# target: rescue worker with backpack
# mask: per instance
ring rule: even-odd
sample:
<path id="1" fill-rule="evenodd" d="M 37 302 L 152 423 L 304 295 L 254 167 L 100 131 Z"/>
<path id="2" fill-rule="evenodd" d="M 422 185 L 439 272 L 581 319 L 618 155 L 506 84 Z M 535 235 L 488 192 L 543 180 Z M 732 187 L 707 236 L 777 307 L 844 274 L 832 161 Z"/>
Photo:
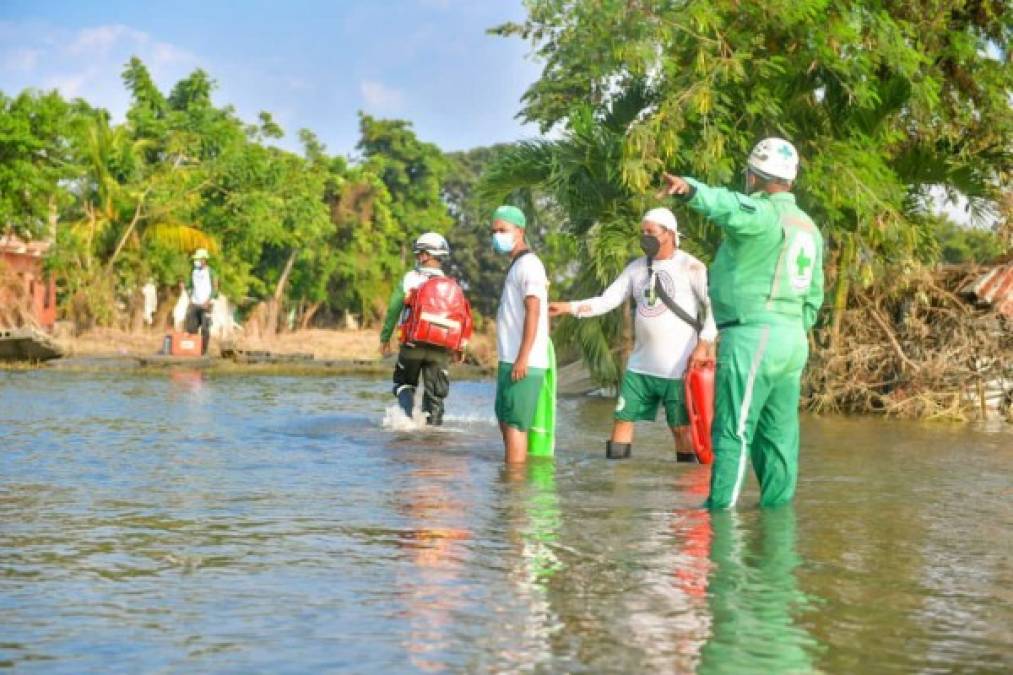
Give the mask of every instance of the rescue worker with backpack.
<path id="1" fill-rule="evenodd" d="M 686 428 L 690 421 L 687 413 L 683 378 L 691 356 L 700 344 L 703 353 L 712 348 L 717 334 L 708 299 L 707 272 L 703 263 L 678 247 L 679 236 L 676 218 L 668 208 L 655 208 L 645 214 L 641 223 L 641 247 L 645 255 L 631 262 L 601 296 L 572 302 L 554 302 L 549 305 L 549 316 L 571 314 L 581 319 L 607 314 L 632 298 L 635 304 L 635 341 L 620 388 L 611 438 L 606 443 L 606 456 L 612 460 L 630 457 L 636 421 L 654 421 L 660 406 L 664 406 L 667 423 L 673 434 L 678 461 L 694 461 L 696 457 L 688 443 Z"/>
<path id="2" fill-rule="evenodd" d="M 691 178 L 665 174 L 664 194 L 674 195 L 721 227 L 724 237 L 710 270 L 710 297 L 719 333 L 713 430 L 714 461 L 708 505 L 712 510 L 734 507 L 743 485 L 747 460 L 751 460 L 761 488 L 760 506 L 770 507 L 789 502 L 794 496 L 798 475 L 800 378 L 808 357 L 807 332 L 814 326 L 823 298 L 823 238 L 810 217 L 798 207 L 791 189 L 798 170 L 799 155 L 790 141 L 769 137 L 756 145 L 746 162 L 745 193 L 711 187 Z"/>
<path id="3" fill-rule="evenodd" d="M 443 423 L 445 398 L 449 393 L 449 367 L 451 358 L 462 353 L 472 335 L 471 307 L 458 284 L 443 273 L 442 264 L 450 255 L 450 248 L 445 238 L 435 232 L 428 232 L 418 237 L 413 246 L 416 265 L 393 290 L 381 334 L 381 353 L 385 356 L 392 352 L 391 341 L 395 327 L 399 330 L 400 347 L 393 375 L 393 394 L 407 417 L 413 417 L 415 392 L 421 376 L 424 381 L 424 395 L 422 405 L 427 424 L 437 426 Z"/>

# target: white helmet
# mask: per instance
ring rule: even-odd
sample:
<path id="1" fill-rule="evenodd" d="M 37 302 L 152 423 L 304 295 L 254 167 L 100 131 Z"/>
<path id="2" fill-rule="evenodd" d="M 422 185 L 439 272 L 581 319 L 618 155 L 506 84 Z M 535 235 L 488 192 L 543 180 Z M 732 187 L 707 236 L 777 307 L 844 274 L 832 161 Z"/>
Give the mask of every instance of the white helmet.
<path id="1" fill-rule="evenodd" d="M 781 138 L 771 137 L 761 141 L 754 147 L 747 161 L 747 165 L 750 170 L 762 177 L 771 178 L 777 178 L 789 181 L 794 181 L 797 175 L 799 160 L 797 151 L 791 143 Z"/>
<path id="2" fill-rule="evenodd" d="M 450 248 L 448 243 L 444 237 L 437 233 L 433 232 L 427 232 L 418 237 L 413 246 L 413 252 L 416 254 L 424 251 L 436 258 L 442 258 L 450 255 Z"/>

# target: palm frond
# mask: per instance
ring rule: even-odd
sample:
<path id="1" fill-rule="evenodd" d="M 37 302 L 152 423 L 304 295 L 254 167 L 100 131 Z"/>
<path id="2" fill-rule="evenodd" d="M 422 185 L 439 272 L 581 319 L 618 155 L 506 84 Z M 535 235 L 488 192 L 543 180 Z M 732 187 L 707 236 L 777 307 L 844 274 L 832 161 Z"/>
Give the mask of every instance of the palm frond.
<path id="1" fill-rule="evenodd" d="M 218 253 L 218 244 L 215 239 L 203 231 L 192 226 L 170 221 L 163 221 L 149 226 L 144 230 L 143 239 L 156 242 L 164 246 L 188 253 L 200 248 L 206 249 L 212 253 Z"/>
<path id="2" fill-rule="evenodd" d="M 507 195 L 517 190 L 542 185 L 551 178 L 555 159 L 554 143 L 550 141 L 523 141 L 513 146 L 495 161 L 484 173 L 478 185 L 478 193 L 481 198 L 493 201 L 501 200 Z"/>

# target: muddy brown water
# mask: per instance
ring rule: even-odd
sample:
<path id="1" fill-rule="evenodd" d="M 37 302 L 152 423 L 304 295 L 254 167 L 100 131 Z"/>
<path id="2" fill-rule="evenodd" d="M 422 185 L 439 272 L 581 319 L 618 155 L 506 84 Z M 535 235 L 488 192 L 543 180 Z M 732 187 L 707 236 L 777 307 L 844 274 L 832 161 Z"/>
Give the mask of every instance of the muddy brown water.
<path id="1" fill-rule="evenodd" d="M 735 512 L 711 515 L 697 508 L 705 496 L 708 468 L 677 464 L 661 424 L 639 426 L 632 460 L 611 463 L 602 457 L 612 409 L 608 400 L 562 400 L 557 458 L 512 471 L 502 467 L 489 382 L 456 382 L 448 406 L 447 429 L 410 433 L 383 429 L 386 383 L 380 379 L 205 375 L 184 371 L 147 375 L 0 372 L 0 664 L 31 672 L 402 672 L 531 670 L 545 672 L 1009 672 L 1013 667 L 1010 478 L 1013 438 L 1009 431 L 864 419 L 805 418 L 799 494 L 792 507 L 761 512 L 752 477 Z"/>

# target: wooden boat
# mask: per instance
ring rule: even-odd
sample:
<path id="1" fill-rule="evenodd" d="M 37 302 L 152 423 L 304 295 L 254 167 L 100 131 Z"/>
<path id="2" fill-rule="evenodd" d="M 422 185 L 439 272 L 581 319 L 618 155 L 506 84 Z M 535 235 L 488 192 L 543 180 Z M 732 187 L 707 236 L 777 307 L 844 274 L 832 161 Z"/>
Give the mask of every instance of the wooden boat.
<path id="1" fill-rule="evenodd" d="M 16 329 L 0 329 L 0 362 L 13 362 L 18 361 L 39 362 L 59 358 L 64 355 L 62 350 L 45 334 L 33 328 L 18 328 Z"/>

